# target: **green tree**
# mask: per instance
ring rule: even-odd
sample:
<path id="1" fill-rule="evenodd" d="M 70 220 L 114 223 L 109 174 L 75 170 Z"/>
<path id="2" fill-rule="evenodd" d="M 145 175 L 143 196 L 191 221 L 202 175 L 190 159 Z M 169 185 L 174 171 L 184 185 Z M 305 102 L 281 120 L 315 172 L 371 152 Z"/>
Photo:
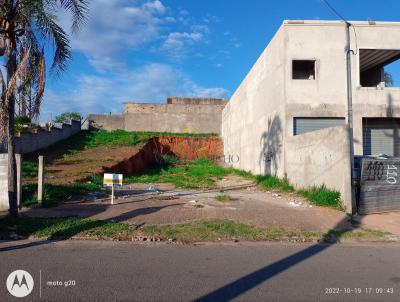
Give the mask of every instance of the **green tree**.
<path id="1" fill-rule="evenodd" d="M 70 121 L 70 120 L 74 120 L 79 121 L 83 118 L 82 117 L 79 113 L 75 112 L 66 112 L 56 116 L 54 120 L 54 122 L 59 123 L 66 123 Z"/>
<path id="2" fill-rule="evenodd" d="M 384 78 L 385 86 L 388 87 L 393 87 L 393 83 L 394 85 L 392 74 L 388 72 L 384 72 Z"/>
<path id="3" fill-rule="evenodd" d="M 71 13 L 72 19 L 72 29 L 75 33 L 86 19 L 88 11 L 88 0 L 1 0 L 0 5 L 0 54 L 3 58 L 5 65 L 6 79 L 0 70 L 1 99 L 0 116 L 3 136 L 6 136 L 8 155 L 9 176 L 8 181 L 8 190 L 10 214 L 15 217 L 19 216 L 16 197 L 16 173 L 15 150 L 15 127 L 14 122 L 16 102 L 16 96 L 28 85 L 31 96 L 32 108 L 31 117 L 38 116 L 45 86 L 46 67 L 45 62 L 45 50 L 52 51 L 53 59 L 51 70 L 56 76 L 66 68 L 66 63 L 71 57 L 69 36 L 57 23 L 56 12 L 61 9 Z"/>

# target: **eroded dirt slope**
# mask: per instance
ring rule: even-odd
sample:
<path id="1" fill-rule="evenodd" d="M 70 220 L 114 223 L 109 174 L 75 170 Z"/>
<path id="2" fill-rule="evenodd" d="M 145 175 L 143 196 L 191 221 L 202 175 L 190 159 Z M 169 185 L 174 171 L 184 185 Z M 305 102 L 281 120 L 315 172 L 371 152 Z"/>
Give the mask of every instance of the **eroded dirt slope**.
<path id="1" fill-rule="evenodd" d="M 46 161 L 45 170 L 45 177 L 46 183 L 60 184 L 64 184 L 88 180 L 93 175 L 99 175 L 106 171 L 106 169 L 134 156 L 137 153 L 141 146 L 100 146 L 90 149 L 84 150 L 71 154 L 60 155 L 58 150 L 47 150 L 43 152 Z M 29 182 L 33 182 L 37 180 L 32 177 L 25 177 L 24 181 Z"/>

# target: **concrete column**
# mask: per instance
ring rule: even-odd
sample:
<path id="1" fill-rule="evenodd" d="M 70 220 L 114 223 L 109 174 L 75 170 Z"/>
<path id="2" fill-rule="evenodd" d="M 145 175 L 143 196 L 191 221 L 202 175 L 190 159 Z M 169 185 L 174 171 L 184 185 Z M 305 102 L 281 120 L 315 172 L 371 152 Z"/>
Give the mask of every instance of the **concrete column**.
<path id="1" fill-rule="evenodd" d="M 22 200 L 21 202 L 22 194 L 22 156 L 21 154 L 17 154 L 15 155 L 16 161 L 16 166 L 17 172 L 16 170 L 17 176 L 17 203 L 19 208 L 21 209 L 22 207 Z"/>
<path id="2" fill-rule="evenodd" d="M 44 156 L 40 155 L 39 157 L 38 176 L 38 204 L 41 205 L 42 205 L 43 200 L 44 188 Z"/>

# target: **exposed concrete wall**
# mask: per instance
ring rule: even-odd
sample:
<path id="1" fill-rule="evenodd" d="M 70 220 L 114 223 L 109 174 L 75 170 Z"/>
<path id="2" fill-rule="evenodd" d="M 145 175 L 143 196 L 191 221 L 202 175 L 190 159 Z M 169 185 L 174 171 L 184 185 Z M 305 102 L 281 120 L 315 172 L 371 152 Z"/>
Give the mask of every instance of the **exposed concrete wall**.
<path id="1" fill-rule="evenodd" d="M 71 121 L 71 124 L 62 124 L 60 128 L 53 126 L 48 130 L 39 129 L 34 133 L 20 133 L 20 135 L 16 137 L 15 142 L 15 152 L 22 154 L 33 152 L 41 149 L 46 148 L 62 140 L 66 139 L 75 134 L 81 131 L 81 125 L 80 121 Z"/>
<path id="2" fill-rule="evenodd" d="M 293 117 L 346 117 L 346 103 L 347 99 L 346 88 L 345 34 L 344 24 L 340 22 L 314 21 L 305 21 L 305 24 L 284 24 L 279 31 L 285 32 L 285 45 L 284 49 L 287 62 L 285 66 L 287 117 L 286 137 L 293 135 Z M 400 40 L 400 23 L 393 23 L 379 22 L 375 25 L 370 25 L 366 22 L 353 22 L 357 35 L 357 42 L 351 29 L 351 44 L 356 53 L 351 56 L 353 92 L 353 115 L 354 149 L 356 155 L 363 155 L 363 144 L 362 117 L 400 117 L 400 88 L 396 87 L 377 88 L 373 87 L 361 87 L 360 80 L 359 49 L 400 49 L 400 47 L 396 41 Z M 290 62 L 295 59 L 316 60 L 316 80 L 292 80 L 292 64 Z"/>
<path id="3" fill-rule="evenodd" d="M 351 200 L 350 158 L 348 152 L 349 148 L 349 144 L 347 132 L 347 128 L 344 124 L 343 126 L 332 127 L 295 136 L 288 138 L 286 142 L 287 167 L 286 171 L 292 184 L 298 188 L 302 188 L 314 186 L 325 185 L 329 188 L 340 192 L 343 204 L 350 210 L 352 209 Z"/>
<path id="4" fill-rule="evenodd" d="M 224 105 L 201 105 L 169 104 L 146 104 L 126 103 L 124 113 L 124 123 L 126 131 L 145 131 L 168 132 L 183 133 L 181 132 L 192 133 L 221 133 L 221 113 Z"/>
<path id="5" fill-rule="evenodd" d="M 111 131 L 120 129 L 123 130 L 125 129 L 124 122 L 124 117 L 123 115 L 119 115 L 103 114 L 105 115 L 97 114 L 90 114 L 88 117 L 89 122 L 90 126 L 100 129 L 105 129 L 103 130 Z"/>
<path id="6" fill-rule="evenodd" d="M 203 98 L 175 97 L 168 97 L 167 100 L 167 104 L 173 104 L 194 105 L 226 105 L 227 101 L 228 100 L 223 99 L 211 98 Z"/>
<path id="7" fill-rule="evenodd" d="M 345 26 L 343 22 L 333 21 L 285 21 L 242 83 L 238 88 L 223 111 L 222 132 L 225 154 L 240 154 L 240 160 L 235 167 L 263 174 L 269 173 L 283 176 L 286 172 L 292 184 L 300 186 L 312 184 L 313 176 L 304 170 L 300 173 L 291 167 L 299 160 L 295 150 L 303 143 L 309 143 L 308 139 L 323 139 L 318 135 L 327 135 L 324 131 L 308 135 L 304 138 L 295 138 L 293 132 L 293 117 L 346 117 L 347 96 L 346 91 Z M 354 133 L 354 146 L 356 155 L 363 155 L 362 117 L 400 117 L 400 88 L 381 88 L 361 87 L 360 82 L 359 49 L 400 49 L 398 42 L 400 38 L 400 23 L 389 23 L 381 22 L 371 25 L 367 22 L 353 22 L 357 35 L 357 40 L 351 29 L 351 48 L 355 51 L 351 58 L 352 66 Z M 315 80 L 292 80 L 292 60 L 315 60 Z M 338 149 L 334 146 L 330 149 L 327 139 L 324 153 L 348 161 L 348 149 Z M 326 185 L 345 193 L 334 177 L 324 179 Z M 347 132 L 336 129 L 332 134 L 337 140 L 342 135 L 342 140 L 347 140 Z M 305 145 L 302 154 L 313 151 L 312 147 Z M 350 184 L 350 169 L 346 169 L 348 178 Z M 317 173 L 318 169 L 314 168 L 309 171 Z M 336 152 L 343 152 L 340 157 Z M 310 144 L 316 149 L 318 145 Z M 328 171 L 326 175 L 334 175 Z"/>
<path id="8" fill-rule="evenodd" d="M 0 154 L 0 211 L 5 211 L 9 209 L 8 196 L 8 158 L 7 154 Z"/>
<path id="9" fill-rule="evenodd" d="M 88 118 L 93 127 L 110 131 L 120 129 L 128 131 L 143 131 L 164 132 L 187 133 L 214 133 L 221 134 L 222 111 L 227 102 L 225 99 L 203 98 L 173 97 L 168 97 L 167 104 L 135 103 L 124 103 L 124 113 L 121 115 L 101 115 L 91 114 Z"/>
<path id="10" fill-rule="evenodd" d="M 282 52 L 284 40 L 283 32 L 279 31 L 262 54 L 223 110 L 222 127 L 222 135 L 224 142 L 224 152 L 225 156 L 232 154 L 239 155 L 239 161 L 232 166 L 258 174 L 275 174 L 279 176 L 284 176 L 283 158 L 284 142 L 283 137 L 285 126 L 284 110 L 285 90 L 284 66 L 285 62 Z"/>

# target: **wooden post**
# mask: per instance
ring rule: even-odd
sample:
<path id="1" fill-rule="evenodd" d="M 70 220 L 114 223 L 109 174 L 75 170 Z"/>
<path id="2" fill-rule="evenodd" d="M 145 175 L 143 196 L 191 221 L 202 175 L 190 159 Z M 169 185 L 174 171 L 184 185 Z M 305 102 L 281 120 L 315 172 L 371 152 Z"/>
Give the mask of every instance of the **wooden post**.
<path id="1" fill-rule="evenodd" d="M 17 203 L 20 210 L 22 208 L 22 204 L 21 200 L 22 196 L 22 155 L 20 154 L 15 154 L 16 159 L 17 179 Z"/>
<path id="2" fill-rule="evenodd" d="M 44 156 L 40 155 L 39 158 L 38 177 L 38 204 L 41 205 L 42 205 L 43 200 L 44 188 Z"/>

